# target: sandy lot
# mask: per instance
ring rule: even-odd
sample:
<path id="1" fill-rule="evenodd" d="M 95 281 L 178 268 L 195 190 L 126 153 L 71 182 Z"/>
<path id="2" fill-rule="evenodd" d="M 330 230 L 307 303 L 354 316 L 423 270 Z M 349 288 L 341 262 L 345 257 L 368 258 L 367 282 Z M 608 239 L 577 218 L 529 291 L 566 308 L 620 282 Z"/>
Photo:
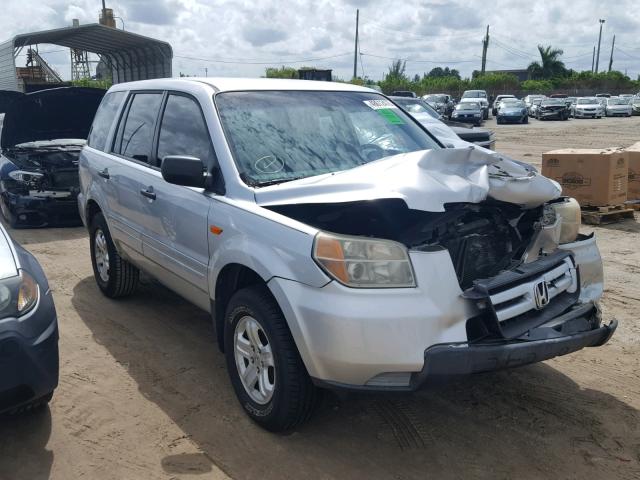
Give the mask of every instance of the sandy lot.
<path id="1" fill-rule="evenodd" d="M 607 281 L 604 302 L 606 318 L 618 317 L 621 327 L 608 345 L 517 370 L 481 375 L 407 396 L 370 395 L 328 396 L 311 423 L 286 436 L 265 433 L 244 416 L 232 392 L 222 357 L 214 343 L 212 326 L 208 316 L 153 282 L 147 282 L 135 297 L 120 301 L 110 301 L 99 293 L 92 276 L 87 235 L 83 229 L 16 230 L 12 234 L 41 260 L 54 291 L 60 321 L 61 383 L 49 408 L 36 415 L 0 421 L 0 479 L 205 479 L 230 477 L 240 479 L 358 478 L 407 480 L 416 478 L 567 479 L 640 479 L 640 263 L 640 223 L 636 220 L 596 229 L 605 263 Z M 526 126 L 488 126 L 496 130 L 499 150 L 539 166 L 541 151 L 562 147 L 627 145 L 640 140 L 640 117 L 620 119 L 536 122 Z"/>

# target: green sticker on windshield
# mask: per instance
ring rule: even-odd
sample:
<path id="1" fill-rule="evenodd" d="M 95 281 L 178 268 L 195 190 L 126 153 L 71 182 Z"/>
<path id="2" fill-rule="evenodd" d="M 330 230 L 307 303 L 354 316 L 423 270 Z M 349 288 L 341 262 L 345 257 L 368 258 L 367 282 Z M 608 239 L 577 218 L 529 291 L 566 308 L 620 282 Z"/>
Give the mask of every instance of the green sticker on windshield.
<path id="1" fill-rule="evenodd" d="M 402 118 L 398 116 L 394 110 L 390 108 L 382 108 L 376 110 L 380 115 L 386 119 L 389 124 L 396 125 L 401 125 L 405 123 Z"/>

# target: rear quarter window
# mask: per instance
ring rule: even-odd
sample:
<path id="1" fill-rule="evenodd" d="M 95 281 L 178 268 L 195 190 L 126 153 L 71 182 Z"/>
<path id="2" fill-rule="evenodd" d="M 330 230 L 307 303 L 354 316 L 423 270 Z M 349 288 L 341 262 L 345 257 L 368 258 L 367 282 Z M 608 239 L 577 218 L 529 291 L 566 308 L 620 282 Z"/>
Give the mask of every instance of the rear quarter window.
<path id="1" fill-rule="evenodd" d="M 93 148 L 104 151 L 107 138 L 112 125 L 116 118 L 117 113 L 122 102 L 125 96 L 126 92 L 120 91 L 107 93 L 103 99 L 96 113 L 89 135 L 87 144 Z"/>

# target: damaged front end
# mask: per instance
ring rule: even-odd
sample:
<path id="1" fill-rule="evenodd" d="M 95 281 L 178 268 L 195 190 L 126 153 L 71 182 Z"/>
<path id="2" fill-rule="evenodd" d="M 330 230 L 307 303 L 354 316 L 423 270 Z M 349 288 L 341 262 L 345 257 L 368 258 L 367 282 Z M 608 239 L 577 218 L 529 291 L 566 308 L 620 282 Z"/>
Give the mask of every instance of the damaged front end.
<path id="1" fill-rule="evenodd" d="M 79 192 L 78 157 L 84 142 L 76 140 L 63 142 L 33 142 L 6 150 L 3 154 L 8 161 L 0 172 L 0 193 L 3 214 L 13 227 L 75 226 L 80 224 L 80 218 L 77 209 L 77 196 Z"/>
<path id="2" fill-rule="evenodd" d="M 0 157 L 0 203 L 3 214 L 12 227 L 74 226 L 81 224 L 76 201 L 79 189 L 78 157 L 88 135 L 94 115 L 105 92 L 101 89 L 72 87 L 66 87 L 10 96 L 0 95 L 0 109 L 4 114 L 0 142 L 2 153 Z"/>
<path id="3" fill-rule="evenodd" d="M 315 187 L 323 184 L 336 195 L 304 184 L 287 189 L 296 196 L 297 201 L 284 200 L 286 192 L 265 192 L 263 199 L 269 209 L 326 232 L 345 236 L 343 244 L 351 238 L 370 238 L 390 240 L 405 247 L 413 264 L 417 288 L 425 295 L 423 317 L 439 323 L 423 341 L 424 360 L 421 371 L 407 372 L 402 384 L 385 384 L 386 373 L 377 375 L 367 384 L 373 388 L 381 384 L 400 389 L 415 388 L 428 378 L 480 372 L 536 362 L 607 342 L 617 326 L 616 321 L 603 327 L 598 302 L 603 290 L 602 262 L 593 236 L 579 235 L 580 211 L 576 201 L 561 196 L 557 184 L 520 165 L 503 158 L 478 152 L 426 153 L 420 158 L 407 158 L 375 167 L 385 171 L 381 181 L 375 185 L 347 176 L 318 181 Z M 354 285 L 360 282 L 353 276 L 368 270 L 357 267 L 357 259 L 337 251 L 330 260 L 345 262 L 345 275 Z M 406 330 L 416 332 L 422 328 L 413 315 L 421 315 L 408 304 L 399 318 L 411 317 Z M 403 328 L 390 317 L 389 327 Z M 389 378 L 399 378 L 396 371 L 389 368 Z M 339 184 L 352 186 L 346 190 L 335 189 Z M 367 283 L 377 273 L 369 269 Z M 393 292 L 379 294 L 390 300 Z"/>

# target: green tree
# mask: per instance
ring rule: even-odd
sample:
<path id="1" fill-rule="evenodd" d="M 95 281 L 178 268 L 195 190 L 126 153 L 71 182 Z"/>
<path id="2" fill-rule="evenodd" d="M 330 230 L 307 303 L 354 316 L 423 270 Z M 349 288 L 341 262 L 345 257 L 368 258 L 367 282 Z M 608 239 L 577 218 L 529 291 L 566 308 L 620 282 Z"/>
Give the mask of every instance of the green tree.
<path id="1" fill-rule="evenodd" d="M 298 72 L 295 68 L 282 66 L 281 68 L 271 67 L 266 68 L 265 76 L 268 78 L 275 78 L 298 79 L 299 77 Z"/>
<path id="2" fill-rule="evenodd" d="M 565 76 L 567 71 L 564 64 L 560 59 L 563 54 L 563 50 L 554 48 L 550 46 L 545 47 L 541 45 L 538 45 L 538 49 L 541 59 L 540 61 L 533 62 L 527 67 L 532 79 L 549 79 L 555 77 Z"/>

